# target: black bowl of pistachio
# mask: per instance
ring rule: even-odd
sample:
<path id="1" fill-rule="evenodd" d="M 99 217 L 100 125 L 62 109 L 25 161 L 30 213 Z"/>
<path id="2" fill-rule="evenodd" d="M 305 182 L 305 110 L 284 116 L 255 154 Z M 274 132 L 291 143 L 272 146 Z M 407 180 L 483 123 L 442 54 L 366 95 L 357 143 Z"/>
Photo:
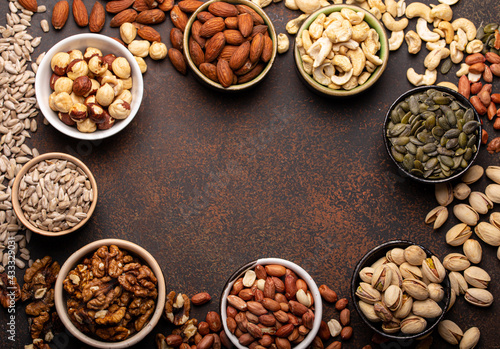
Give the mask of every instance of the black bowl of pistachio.
<path id="1" fill-rule="evenodd" d="M 442 86 L 422 86 L 408 91 L 400 96 L 391 106 L 386 115 L 383 128 L 386 150 L 391 158 L 403 174 L 421 183 L 433 184 L 450 181 L 461 176 L 475 162 L 481 143 L 481 123 L 477 112 L 466 98 L 457 92 Z"/>
<path id="2" fill-rule="evenodd" d="M 399 340 L 411 340 L 420 338 L 431 332 L 443 318 L 450 303 L 451 291 L 450 284 L 446 271 L 438 257 L 426 248 L 413 242 L 401 240 L 394 240 L 382 244 L 374 248 L 364 255 L 355 268 L 351 282 L 351 294 L 356 310 L 362 319 L 373 331 L 387 338 Z"/>

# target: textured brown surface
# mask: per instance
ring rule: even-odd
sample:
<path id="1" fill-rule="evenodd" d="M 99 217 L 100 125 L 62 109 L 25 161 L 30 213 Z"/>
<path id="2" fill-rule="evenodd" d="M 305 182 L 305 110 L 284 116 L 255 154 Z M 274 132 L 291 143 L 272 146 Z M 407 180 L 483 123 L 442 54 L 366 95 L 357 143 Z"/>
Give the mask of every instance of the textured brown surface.
<path id="1" fill-rule="evenodd" d="M 62 151 L 78 156 L 93 171 L 99 186 L 99 200 L 95 214 L 84 228 L 70 236 L 52 239 L 34 235 L 29 247 L 35 259 L 49 254 L 62 264 L 73 251 L 94 240 L 110 237 L 128 239 L 148 249 L 159 261 L 167 281 L 167 289 L 193 294 L 207 290 L 213 297 L 210 303 L 194 310 L 194 316 L 203 317 L 208 310 L 216 310 L 224 282 L 236 268 L 248 261 L 261 257 L 282 257 L 299 264 L 311 274 L 318 284 L 328 283 L 342 297 L 348 297 L 352 270 L 363 254 L 380 243 L 397 238 L 407 239 L 423 244 L 440 256 L 462 250 L 445 245 L 444 234 L 456 221 L 453 217 L 437 233 L 423 223 L 426 213 L 436 205 L 432 187 L 418 184 L 400 176 L 385 152 L 382 135 L 382 122 L 387 109 L 400 94 L 411 88 L 404 75 L 409 66 L 422 73 L 425 51 L 411 58 L 404 47 L 391 55 L 386 72 L 375 86 L 360 97 L 342 100 L 327 99 L 313 94 L 303 85 L 295 71 L 292 52 L 279 56 L 268 76 L 256 89 L 236 95 L 226 95 L 206 89 L 190 73 L 185 77 L 176 72 L 168 61 L 154 62 L 148 59 L 148 71 L 145 75 L 145 94 L 139 114 L 124 131 L 110 139 L 94 143 L 75 141 L 42 124 L 31 141 L 41 152 Z M 447 317 L 456 321 L 464 330 L 475 325 L 481 329 L 480 348 L 499 348 L 496 319 L 500 316 L 498 300 L 488 309 L 475 308 L 460 298 Z M 472 1 L 463 0 L 454 7 L 454 19 L 464 15 L 477 25 L 499 19 L 500 3 L 496 0 Z M 489 289 L 496 297 L 500 297 L 499 272 L 496 249 L 483 244 L 484 256 L 480 266 L 491 273 L 493 280 Z M 281 2 L 265 8 L 279 32 L 284 32 L 286 22 L 300 13 L 288 10 Z M 359 348 L 370 343 L 371 334 L 353 312 L 354 336 L 344 344 L 344 348 Z M 50 30 L 37 51 L 46 50 L 67 35 L 88 31 L 76 27 L 71 17 L 63 31 Z M 29 343 L 23 307 L 17 306 L 16 348 Z M 162 319 L 157 327 L 138 348 L 154 346 L 154 333 L 171 331 Z M 499 155 L 489 155 L 483 148 L 478 160 L 480 165 L 499 165 Z M 155 27 L 165 39 L 173 25 L 168 21 Z M 39 20 L 49 17 L 49 13 L 34 15 L 33 31 L 40 35 Z M 56 337 L 60 347 L 77 348 L 83 345 L 76 343 L 66 344 L 68 336 Z M 3 338 L 6 328 L 6 313 L 0 310 L 0 328 Z M 326 305 L 325 319 L 338 318 L 338 312 Z M 103 34 L 118 36 L 118 29 L 110 29 L 108 16 Z M 435 348 L 445 347 L 445 343 L 435 334 Z M 404 343 L 393 343 L 384 348 L 410 347 Z M 494 134 L 491 122 L 485 122 L 491 138 Z M 488 183 L 484 180 L 473 188 L 482 190 Z M 451 72 L 444 80 L 459 82 Z M 2 1 L 0 8 L 4 13 L 8 2 Z M 47 8 L 52 8 L 54 1 L 46 1 Z M 498 80 L 493 90 L 500 91 Z M 414 29 L 416 21 L 412 20 L 410 26 Z"/>

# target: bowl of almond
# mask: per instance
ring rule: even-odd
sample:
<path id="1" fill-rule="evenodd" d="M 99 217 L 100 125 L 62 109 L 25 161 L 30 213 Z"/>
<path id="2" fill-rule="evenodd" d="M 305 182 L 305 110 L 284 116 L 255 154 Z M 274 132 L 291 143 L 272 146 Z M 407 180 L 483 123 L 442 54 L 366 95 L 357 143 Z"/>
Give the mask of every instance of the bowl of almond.
<path id="1" fill-rule="evenodd" d="M 242 0 L 211 0 L 200 6 L 191 16 L 185 28 L 183 43 L 184 55 L 189 66 L 199 81 L 208 86 L 219 90 L 232 91 L 239 91 L 255 85 L 263 79 L 272 67 L 277 51 L 277 39 L 275 30 L 271 21 L 262 9 L 250 1 Z"/>

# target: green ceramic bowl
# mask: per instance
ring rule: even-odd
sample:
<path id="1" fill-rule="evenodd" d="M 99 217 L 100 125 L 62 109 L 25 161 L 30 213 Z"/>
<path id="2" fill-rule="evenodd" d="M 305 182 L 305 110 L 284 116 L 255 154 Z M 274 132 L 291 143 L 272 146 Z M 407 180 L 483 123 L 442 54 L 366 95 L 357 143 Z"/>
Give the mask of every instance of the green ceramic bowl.
<path id="1" fill-rule="evenodd" d="M 377 54 L 383 62 L 382 65 L 378 66 L 365 83 L 350 90 L 341 89 L 335 90 L 319 83 L 303 69 L 303 62 L 296 44 L 294 48 L 294 58 L 299 75 L 306 85 L 316 92 L 323 95 L 338 97 L 356 95 L 370 88 L 380 77 L 385 70 L 387 65 L 389 54 L 389 48 L 387 36 L 383 25 L 369 12 L 357 6 L 347 5 L 332 5 L 320 9 L 310 15 L 305 21 L 299 29 L 296 37 L 300 38 L 304 30 L 308 29 L 315 19 L 323 12 L 327 17 L 334 12 L 339 12 L 344 8 L 348 8 L 358 12 L 365 12 L 364 20 L 371 28 L 375 29 L 379 36 L 380 44 L 380 49 Z"/>

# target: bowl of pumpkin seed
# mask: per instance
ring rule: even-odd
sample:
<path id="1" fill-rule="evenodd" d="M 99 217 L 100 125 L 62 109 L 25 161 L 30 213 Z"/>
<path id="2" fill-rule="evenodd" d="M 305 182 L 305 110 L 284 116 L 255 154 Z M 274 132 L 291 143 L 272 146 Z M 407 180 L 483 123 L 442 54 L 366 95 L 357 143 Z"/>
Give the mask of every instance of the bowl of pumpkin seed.
<path id="1" fill-rule="evenodd" d="M 422 183 L 433 184 L 450 181 L 461 176 L 475 161 L 480 149 L 482 129 L 479 116 L 469 101 L 459 93 L 443 86 L 421 86 L 403 93 L 390 107 L 385 118 L 383 131 L 385 147 L 390 157 L 403 175 Z"/>

